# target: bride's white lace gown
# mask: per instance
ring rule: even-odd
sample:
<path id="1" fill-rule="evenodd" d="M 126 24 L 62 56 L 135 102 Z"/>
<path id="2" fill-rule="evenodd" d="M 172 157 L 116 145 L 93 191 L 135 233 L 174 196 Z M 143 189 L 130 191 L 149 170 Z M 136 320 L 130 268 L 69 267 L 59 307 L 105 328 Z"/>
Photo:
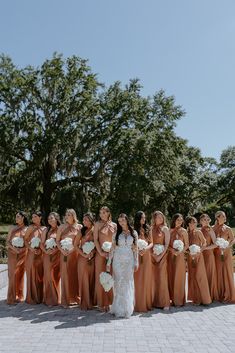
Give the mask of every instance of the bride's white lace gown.
<path id="1" fill-rule="evenodd" d="M 112 303 L 110 312 L 117 317 L 124 317 L 128 318 L 132 315 L 134 308 L 134 266 L 138 265 L 138 252 L 137 241 L 138 237 L 137 232 L 134 231 L 135 243 L 133 238 L 130 234 L 126 234 L 122 232 L 119 236 L 118 245 L 116 245 L 115 234 L 113 237 L 112 246 L 111 250 L 109 254 L 108 264 L 113 263 L 112 269 L 113 267 L 114 289 L 113 287 L 114 294 L 113 303 Z"/>

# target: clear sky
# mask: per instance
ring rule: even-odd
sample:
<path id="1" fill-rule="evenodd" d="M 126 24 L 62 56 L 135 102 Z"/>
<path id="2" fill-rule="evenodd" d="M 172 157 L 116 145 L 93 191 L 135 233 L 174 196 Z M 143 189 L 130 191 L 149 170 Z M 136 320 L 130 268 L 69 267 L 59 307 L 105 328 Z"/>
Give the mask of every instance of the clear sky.
<path id="1" fill-rule="evenodd" d="M 188 140 L 189 144 L 200 148 L 203 155 L 219 158 L 221 151 L 230 145 L 235 145 L 235 0 L 82 0 L 0 0 L 1 19 L 0 24 L 0 52 L 10 55 L 17 65 L 24 66 L 28 64 L 39 65 L 56 51 L 68 56 L 75 54 L 88 59 L 90 65 L 101 81 L 108 85 L 119 79 L 124 85 L 131 78 L 140 78 L 143 88 L 143 95 L 151 95 L 162 87 L 168 95 L 175 95 L 177 103 L 183 106 L 187 113 L 184 119 L 178 123 L 176 130 L 178 134 Z"/>

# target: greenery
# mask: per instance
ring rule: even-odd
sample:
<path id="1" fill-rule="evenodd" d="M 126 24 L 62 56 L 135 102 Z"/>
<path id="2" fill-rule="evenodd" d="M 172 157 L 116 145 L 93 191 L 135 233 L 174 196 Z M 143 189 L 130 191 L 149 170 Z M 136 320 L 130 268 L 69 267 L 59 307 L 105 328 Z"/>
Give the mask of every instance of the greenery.
<path id="1" fill-rule="evenodd" d="M 39 67 L 18 68 L 9 57 L 2 55 L 0 60 L 0 214 L 2 222 L 12 223 L 16 210 L 21 209 L 30 212 L 34 209 L 41 209 L 46 215 L 53 209 L 62 215 L 69 206 L 75 208 L 80 217 L 84 212 L 91 211 L 97 214 L 101 205 L 109 205 L 115 218 L 121 210 L 131 215 L 141 208 L 150 216 L 153 210 L 160 209 L 169 217 L 178 212 L 197 215 L 202 212 L 208 212 L 212 217 L 216 210 L 223 208 L 227 213 L 230 226 L 234 224 L 235 193 L 235 146 L 222 151 L 220 164 L 211 158 L 203 158 L 199 149 L 189 146 L 188 142 L 175 134 L 175 126 L 185 113 L 182 107 L 177 105 L 174 97 L 166 95 L 162 89 L 150 97 L 142 97 L 140 82 L 135 78 L 123 87 L 119 81 L 107 87 L 100 83 L 86 61 L 78 57 L 63 58 L 63 55 L 54 54 L 52 58 L 46 61 Z"/>

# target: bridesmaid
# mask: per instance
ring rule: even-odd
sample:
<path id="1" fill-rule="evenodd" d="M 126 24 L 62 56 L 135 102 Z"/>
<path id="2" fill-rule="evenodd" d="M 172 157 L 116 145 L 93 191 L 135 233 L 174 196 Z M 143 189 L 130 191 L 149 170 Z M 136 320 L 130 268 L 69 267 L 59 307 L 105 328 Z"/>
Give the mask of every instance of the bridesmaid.
<path id="1" fill-rule="evenodd" d="M 77 252 L 75 248 L 75 241 L 82 226 L 78 222 L 76 213 L 74 209 L 66 209 L 65 219 L 66 223 L 61 225 L 58 229 L 56 239 L 57 246 L 61 253 L 60 256 L 61 285 L 61 305 L 66 308 L 71 305 L 75 305 L 79 303 L 78 291 L 77 258 Z M 62 249 L 60 241 L 66 238 L 72 238 L 72 250 L 66 250 Z"/>
<path id="2" fill-rule="evenodd" d="M 51 212 L 48 217 L 48 228 L 45 229 L 42 234 L 42 239 L 41 248 L 43 252 L 44 281 L 43 296 L 43 301 L 46 305 L 51 306 L 58 305 L 60 302 L 60 288 L 59 284 L 60 280 L 60 252 L 57 247 L 57 246 L 52 249 L 46 249 L 46 241 L 53 238 L 56 243 L 56 236 L 58 228 L 61 224 L 59 214 L 55 212 Z"/>
<path id="3" fill-rule="evenodd" d="M 134 228 L 138 235 L 138 239 L 145 240 L 148 244 L 146 250 L 139 250 L 139 266 L 138 270 L 134 273 L 135 291 L 135 312 L 146 312 L 152 309 L 153 297 L 152 265 L 151 256 L 151 251 L 153 244 L 152 236 L 150 231 L 150 227 L 147 225 L 145 213 L 142 211 L 138 211 L 135 216 L 134 223 Z"/>
<path id="4" fill-rule="evenodd" d="M 217 279 L 218 289 L 219 301 L 226 303 L 235 303 L 235 290 L 234 286 L 233 265 L 231 247 L 234 241 L 234 235 L 232 229 L 225 224 L 226 220 L 226 214 L 222 211 L 218 211 L 215 215 L 215 225 L 212 227 L 217 237 L 223 238 L 229 242 L 229 247 L 223 251 L 223 258 L 221 255 L 221 250 L 217 247 L 214 252 L 215 254 L 215 259 L 217 271 Z"/>
<path id="5" fill-rule="evenodd" d="M 206 240 L 203 235 L 203 234 L 200 230 L 196 228 L 197 226 L 197 219 L 190 216 L 186 218 L 186 225 L 188 230 L 189 238 L 189 246 L 194 244 L 200 247 L 200 252 L 194 255 L 189 254 L 188 259 L 188 300 L 190 300 L 196 305 L 201 305 L 199 304 L 207 305 L 211 303 L 211 299 L 206 271 L 205 267 L 204 258 L 202 252 L 204 248 L 205 250 L 206 244 Z"/>
<path id="6" fill-rule="evenodd" d="M 113 294 L 112 290 L 106 293 L 100 283 L 99 277 L 100 273 L 106 271 L 106 261 L 108 258 L 109 254 L 102 249 L 102 246 L 105 241 L 112 243 L 112 238 L 115 233 L 117 228 L 116 224 L 112 222 L 111 217 L 111 213 L 108 207 L 104 206 L 100 208 L 99 216 L 100 218 L 98 222 L 95 223 L 94 230 L 94 239 L 95 245 L 97 250 L 95 258 L 95 302 L 97 303 L 98 307 L 101 311 L 109 311 L 109 305 L 111 305 L 113 300 Z"/>
<path id="7" fill-rule="evenodd" d="M 8 283 L 7 304 L 14 304 L 18 302 L 22 302 L 24 297 L 24 280 L 25 266 L 26 250 L 25 243 L 24 239 L 28 224 L 28 221 L 25 213 L 21 211 L 16 214 L 16 226 L 10 229 L 8 235 L 7 239 L 8 255 Z M 16 237 L 22 238 L 23 247 L 16 247 L 12 245 L 12 239 Z"/>
<path id="8" fill-rule="evenodd" d="M 216 247 L 215 240 L 216 242 L 216 237 L 214 232 L 211 226 L 210 225 L 211 220 L 209 216 L 206 214 L 202 214 L 200 217 L 201 231 L 203 234 L 206 240 L 207 245 L 203 250 L 203 254 L 205 265 L 207 276 L 209 286 L 210 294 L 212 301 L 217 301 L 218 299 L 217 277 L 217 273 L 216 269 L 214 251 L 212 250 Z"/>
<path id="9" fill-rule="evenodd" d="M 93 230 L 94 224 L 94 219 L 92 213 L 88 213 L 83 216 L 83 227 L 79 233 L 75 245 L 78 250 L 78 280 L 79 286 L 80 308 L 84 310 L 92 309 L 94 305 L 94 299 L 95 277 L 95 258 L 94 260 L 95 253 L 95 249 L 88 254 L 83 252 L 82 247 L 86 242 L 94 242 Z"/>
<path id="10" fill-rule="evenodd" d="M 43 270 L 42 251 L 40 248 L 40 243 L 38 248 L 31 248 L 31 242 L 33 238 L 39 238 L 41 243 L 42 233 L 46 227 L 42 226 L 43 220 L 41 211 L 37 211 L 32 213 L 32 223 L 27 230 L 25 236 L 26 241 L 26 245 L 28 249 L 26 259 L 26 268 L 27 286 L 26 303 L 31 304 L 38 304 L 42 302 L 43 298 Z"/>
<path id="11" fill-rule="evenodd" d="M 167 226 L 165 217 L 161 211 L 155 211 L 152 216 L 152 223 L 151 232 L 153 240 L 153 251 L 154 249 L 154 245 L 159 244 L 164 246 L 164 249 L 162 253 L 158 255 L 154 254 L 154 250 L 152 253 L 153 275 L 153 281 L 154 295 L 153 306 L 157 308 L 162 308 L 165 310 L 169 310 L 170 305 L 170 301 L 168 285 L 167 262 L 167 252 L 170 240 L 170 234 L 169 230 Z"/>
<path id="12" fill-rule="evenodd" d="M 171 223 L 170 235 L 170 241 L 168 255 L 168 279 L 170 298 L 172 302 L 172 305 L 177 306 L 183 306 L 185 303 L 185 285 L 186 273 L 185 252 L 188 248 L 188 236 L 187 232 L 183 227 L 184 220 L 181 214 L 178 213 L 173 216 Z M 183 251 L 181 252 L 173 248 L 173 244 L 175 240 L 181 240 L 184 245 Z"/>

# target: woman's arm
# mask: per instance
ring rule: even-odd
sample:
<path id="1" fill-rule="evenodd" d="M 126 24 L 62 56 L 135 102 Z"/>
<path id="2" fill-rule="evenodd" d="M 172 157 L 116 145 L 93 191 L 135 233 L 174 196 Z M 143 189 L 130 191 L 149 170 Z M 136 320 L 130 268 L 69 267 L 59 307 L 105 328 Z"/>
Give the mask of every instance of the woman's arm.
<path id="1" fill-rule="evenodd" d="M 60 225 L 57 231 L 56 238 L 56 243 L 59 250 L 64 256 L 68 256 L 68 251 L 62 249 L 60 242 L 61 240 L 61 235 L 64 230 L 65 230 L 66 226 L 67 225 L 63 224 L 61 225 Z"/>
<path id="2" fill-rule="evenodd" d="M 99 231 L 100 229 L 99 224 L 97 221 L 94 226 L 94 242 L 97 250 L 99 254 L 103 257 L 107 258 L 108 257 L 108 253 L 107 255 L 104 251 L 103 252 L 100 246 L 99 239 Z"/>
<path id="3" fill-rule="evenodd" d="M 6 241 L 6 245 L 8 249 L 11 249 L 14 253 L 18 254 L 19 253 L 17 248 L 12 245 L 11 241 L 11 237 L 12 233 L 15 228 L 13 225 L 12 227 L 9 228 L 11 229 L 9 229 Z"/>
<path id="4" fill-rule="evenodd" d="M 162 258 L 163 258 L 167 251 L 169 246 L 170 240 L 170 232 L 167 226 L 164 226 L 162 229 L 163 234 L 164 232 L 165 238 L 165 243 L 164 250 L 160 255 L 156 255 L 154 256 L 156 261 L 156 262 L 160 262 Z"/>
<path id="5" fill-rule="evenodd" d="M 108 258 L 106 266 L 106 271 L 109 272 L 110 272 L 110 269 L 114 254 L 116 246 L 116 234 L 117 233 L 113 234 L 112 241 L 112 245 L 109 253 L 108 254 Z"/>

